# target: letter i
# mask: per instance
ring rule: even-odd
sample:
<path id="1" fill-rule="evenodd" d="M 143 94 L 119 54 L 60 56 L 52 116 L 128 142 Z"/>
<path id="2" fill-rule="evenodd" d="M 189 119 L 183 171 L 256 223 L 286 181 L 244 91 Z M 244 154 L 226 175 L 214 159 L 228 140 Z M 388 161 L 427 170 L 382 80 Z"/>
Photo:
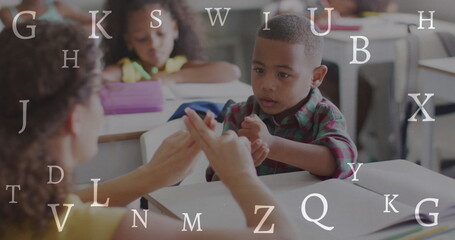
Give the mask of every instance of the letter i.
<path id="1" fill-rule="evenodd" d="M 263 12 L 263 13 L 265 17 L 265 25 L 263 29 L 264 30 L 270 30 L 270 28 L 268 28 L 268 19 L 270 12 Z"/>

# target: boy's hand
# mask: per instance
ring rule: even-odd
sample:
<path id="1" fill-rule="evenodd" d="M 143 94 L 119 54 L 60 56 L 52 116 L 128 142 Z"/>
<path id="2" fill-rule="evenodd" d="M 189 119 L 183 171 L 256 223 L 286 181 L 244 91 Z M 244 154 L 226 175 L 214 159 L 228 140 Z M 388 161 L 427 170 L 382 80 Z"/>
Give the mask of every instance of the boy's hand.
<path id="1" fill-rule="evenodd" d="M 267 145 L 267 144 L 262 141 L 261 139 L 258 139 L 252 143 L 251 146 L 251 152 L 253 159 L 255 167 L 256 167 L 262 164 L 262 163 L 267 157 L 270 150 Z"/>
<path id="2" fill-rule="evenodd" d="M 242 129 L 238 130 L 238 135 L 241 136 L 247 137 L 252 143 L 259 139 L 269 147 L 271 146 L 273 141 L 273 137 L 269 132 L 266 125 L 264 123 L 256 114 L 253 114 L 245 118 L 244 120 L 241 124 L 241 128 Z"/>

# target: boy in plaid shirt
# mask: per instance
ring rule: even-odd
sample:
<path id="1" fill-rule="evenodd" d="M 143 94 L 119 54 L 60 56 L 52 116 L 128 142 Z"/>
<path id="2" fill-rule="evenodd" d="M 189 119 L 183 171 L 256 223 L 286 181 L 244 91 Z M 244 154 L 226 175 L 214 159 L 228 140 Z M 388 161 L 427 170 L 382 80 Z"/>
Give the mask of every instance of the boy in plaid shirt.
<path id="1" fill-rule="evenodd" d="M 347 133 L 344 117 L 338 108 L 326 98 L 322 97 L 318 88 L 327 72 L 327 66 L 321 65 L 323 41 L 322 37 L 314 35 L 311 31 L 310 20 L 304 17 L 289 14 L 276 16 L 258 30 L 253 56 L 251 77 L 254 96 L 249 97 L 247 101 L 238 104 L 232 105 L 225 118 L 224 131 L 231 130 L 235 131 L 238 135 L 247 137 L 252 142 L 252 154 L 257 170 L 258 175 L 264 175 L 305 170 L 317 176 L 324 178 L 345 178 L 351 175 L 351 168 L 347 163 L 356 162 L 357 148 Z M 206 178 L 211 181 L 214 175 L 209 167 Z M 265 25 L 270 29 L 265 31 Z"/>

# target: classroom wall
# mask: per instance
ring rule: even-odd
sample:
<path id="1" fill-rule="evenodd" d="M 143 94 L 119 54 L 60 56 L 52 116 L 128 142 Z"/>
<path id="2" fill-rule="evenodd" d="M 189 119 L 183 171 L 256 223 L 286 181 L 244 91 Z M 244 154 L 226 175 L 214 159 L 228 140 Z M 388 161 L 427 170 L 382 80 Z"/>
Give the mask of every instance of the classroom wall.
<path id="1" fill-rule="evenodd" d="M 230 7 L 234 10 L 235 9 L 253 9 L 258 7 L 256 6 L 263 6 L 270 2 L 274 0 L 187 0 L 195 10 L 199 11 L 203 11 L 207 7 Z M 91 10 L 95 10 L 100 8 L 104 4 L 105 0 L 60 0 L 72 4 L 79 7 L 83 9 Z M 2 0 L 0 5 L 6 5 L 6 6 L 18 4 L 21 0 Z M 47 0 L 52 1 L 54 0 Z"/>
<path id="2" fill-rule="evenodd" d="M 396 0 L 399 5 L 400 12 L 412 13 L 416 13 L 423 10 L 427 11 L 430 10 L 434 10 L 435 12 L 434 18 L 448 21 L 455 22 L 455 16 L 451 10 L 455 10 L 455 0 L 400 0 Z"/>
<path id="3" fill-rule="evenodd" d="M 455 0 L 450 0 L 394 0 L 399 4 L 400 11 L 408 13 L 415 13 L 420 10 L 425 9 L 431 9 L 436 11 L 436 17 L 439 19 L 455 22 L 455 15 L 450 10 L 455 9 Z M 206 7 L 211 7 L 224 6 L 231 7 L 234 9 L 253 9 L 258 7 L 256 6 L 263 6 L 272 1 L 273 0 L 202 0 L 189 0 L 194 9 L 201 11 Z M 65 1 L 85 9 L 97 9 L 101 7 L 105 0 L 76 0 L 78 1 L 63 0 Z M 2 0 L 1 5 L 10 5 L 17 4 L 20 0 Z"/>

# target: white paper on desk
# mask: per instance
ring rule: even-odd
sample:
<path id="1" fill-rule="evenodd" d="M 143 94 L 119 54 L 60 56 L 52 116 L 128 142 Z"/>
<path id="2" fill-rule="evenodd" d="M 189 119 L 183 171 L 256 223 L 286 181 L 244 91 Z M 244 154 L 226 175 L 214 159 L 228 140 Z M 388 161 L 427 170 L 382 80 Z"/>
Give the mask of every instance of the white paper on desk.
<path id="1" fill-rule="evenodd" d="M 201 218 L 201 224 L 203 228 L 232 228 L 234 229 L 245 228 L 246 222 L 243 214 L 240 208 L 226 187 L 220 182 L 212 182 L 208 183 L 198 184 L 165 188 L 149 194 L 175 215 L 179 217 L 183 220 L 183 213 L 187 213 L 192 218 L 198 213 L 202 213 Z M 260 177 L 264 182 L 272 191 L 277 201 L 287 204 L 286 199 L 295 197 L 288 194 L 291 189 L 302 187 L 317 181 L 312 176 L 299 173 L 292 173 L 290 174 L 280 174 Z M 322 239 L 327 240 L 338 239 L 329 233 L 322 231 L 315 225 L 303 222 L 299 211 L 290 211 L 290 215 L 294 218 L 296 222 L 302 223 L 304 227 L 300 228 L 302 235 L 302 239 Z M 293 209 L 299 208 L 302 199 L 295 199 Z M 283 205 L 284 209 L 292 206 L 290 205 Z"/>
<path id="2" fill-rule="evenodd" d="M 169 86 L 170 85 L 162 85 L 162 90 L 163 96 L 165 100 L 173 100 L 177 99 L 177 98 L 171 90 Z"/>
<path id="3" fill-rule="evenodd" d="M 209 83 L 211 84 L 203 83 L 195 83 L 175 84 L 169 86 L 172 92 L 177 98 L 186 99 L 210 98 L 229 97 L 245 97 L 249 96 L 253 94 L 251 87 L 247 86 L 246 84 L 239 81 L 232 81 L 234 82 L 220 83 Z"/>
<path id="4" fill-rule="evenodd" d="M 430 170 L 424 168 L 416 164 L 403 160 L 395 161 L 374 163 L 361 166 L 357 175 L 358 181 L 357 183 L 380 194 L 399 194 L 396 200 L 409 206 L 415 208 L 420 201 L 427 198 L 433 198 L 440 199 L 436 208 L 434 202 L 428 202 L 421 205 L 419 213 L 428 214 L 432 212 L 439 212 L 441 217 L 443 217 L 455 214 L 455 180 Z M 393 163 L 393 168 L 386 166 Z"/>
<path id="5" fill-rule="evenodd" d="M 297 206 L 288 214 L 292 214 L 300 228 L 308 228 L 308 224 L 316 226 L 317 225 L 303 218 L 301 207 L 302 201 L 309 195 L 313 193 L 318 193 L 324 196 L 328 204 L 326 216 L 318 222 L 328 227 L 335 227 L 328 233 L 341 239 L 348 239 L 372 233 L 390 226 L 398 222 L 408 221 L 413 219 L 413 209 L 403 204 L 399 203 L 394 204 L 395 207 L 400 209 L 400 213 L 383 213 L 384 209 L 384 198 L 375 193 L 341 180 L 334 179 L 322 182 L 290 192 L 286 197 L 279 198 L 279 202 L 283 205 L 288 206 Z M 317 197 L 312 197 L 307 200 L 305 208 L 308 216 L 314 219 L 321 218 L 323 211 L 323 205 L 321 199 Z M 321 231 L 325 231 L 321 227 Z"/>
<path id="6" fill-rule="evenodd" d="M 368 234 L 383 229 L 396 223 L 414 219 L 412 208 L 400 203 L 393 204 L 401 210 L 399 214 L 384 214 L 384 199 L 379 195 L 344 181 L 338 180 L 328 180 L 319 183 L 289 191 L 274 191 L 275 198 L 297 225 L 303 236 L 309 239 L 348 239 Z M 206 228 L 218 228 L 222 227 L 235 228 L 243 228 L 246 224 L 243 213 L 225 187 L 217 181 L 212 183 L 188 185 L 183 187 L 172 187 L 177 189 L 167 188 L 159 190 L 150 195 L 166 207 L 177 216 L 183 219 L 183 213 L 187 213 L 192 218 L 201 212 L 201 224 Z M 328 205 L 327 215 L 320 222 L 328 226 L 334 226 L 333 231 L 327 231 L 304 219 L 301 210 L 301 205 L 304 198 L 313 193 L 320 193 L 327 199 Z M 310 198 L 306 204 L 307 214 L 313 218 L 319 218 L 323 211 L 321 201 L 317 198 Z"/>

